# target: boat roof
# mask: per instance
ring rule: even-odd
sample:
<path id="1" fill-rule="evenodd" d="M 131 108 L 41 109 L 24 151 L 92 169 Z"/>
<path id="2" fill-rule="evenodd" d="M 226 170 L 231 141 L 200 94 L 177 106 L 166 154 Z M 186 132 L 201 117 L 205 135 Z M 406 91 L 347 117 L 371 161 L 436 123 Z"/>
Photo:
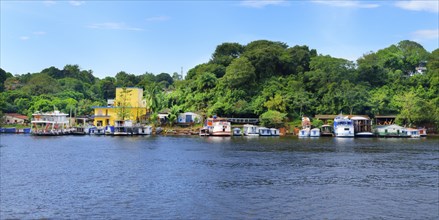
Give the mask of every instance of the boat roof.
<path id="1" fill-rule="evenodd" d="M 353 120 L 369 120 L 371 119 L 367 116 L 359 115 L 354 115 L 350 116 L 350 119 Z"/>
<path id="2" fill-rule="evenodd" d="M 377 128 L 381 128 L 390 127 L 394 127 L 403 128 L 403 127 L 396 124 L 393 124 L 389 125 L 378 125 L 374 127 Z"/>
<path id="3" fill-rule="evenodd" d="M 35 116 L 39 116 L 37 115 L 43 116 L 41 115 L 50 116 L 67 116 L 68 114 L 60 112 L 61 111 L 56 110 L 52 112 L 41 113 L 43 112 L 36 112 L 33 114 L 31 115 Z"/>

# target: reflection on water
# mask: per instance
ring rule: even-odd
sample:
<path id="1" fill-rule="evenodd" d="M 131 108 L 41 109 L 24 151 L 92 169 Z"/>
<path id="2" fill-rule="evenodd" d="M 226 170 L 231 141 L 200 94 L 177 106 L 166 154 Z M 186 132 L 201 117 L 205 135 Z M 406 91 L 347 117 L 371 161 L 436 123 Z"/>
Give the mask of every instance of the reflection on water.
<path id="1" fill-rule="evenodd" d="M 307 138 L 299 139 L 295 137 L 177 137 L 149 136 L 127 137 L 84 136 L 38 137 L 22 135 L 0 135 L 0 146 L 0 219 L 21 218 L 87 219 L 93 218 L 141 219 L 148 218 L 171 219 L 256 219 L 353 219 L 376 218 L 433 219 L 439 216 L 439 154 L 438 139 L 433 138 L 415 139 L 401 139 Z"/>

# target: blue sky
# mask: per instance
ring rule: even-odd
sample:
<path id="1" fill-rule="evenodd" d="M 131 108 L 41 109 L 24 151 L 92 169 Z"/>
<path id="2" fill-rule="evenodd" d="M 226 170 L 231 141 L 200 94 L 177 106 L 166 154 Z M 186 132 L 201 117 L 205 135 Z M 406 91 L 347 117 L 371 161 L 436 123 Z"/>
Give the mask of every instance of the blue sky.
<path id="1" fill-rule="evenodd" d="M 14 74 L 21 74 L 39 72 L 45 68 L 52 66 L 62 69 L 66 64 L 77 64 L 83 69 L 92 70 L 96 77 L 114 76 L 120 71 L 138 75 L 149 72 L 154 74 L 180 72 L 182 67 L 185 73 L 196 65 L 208 62 L 217 45 L 226 42 L 237 42 L 244 45 L 252 41 L 262 39 L 285 42 L 290 46 L 299 45 L 306 45 L 320 53 L 355 61 L 365 53 L 378 50 L 407 39 L 416 41 L 424 46 L 430 52 L 439 47 L 439 6 L 437 0 L 425 1 L 287 1 L 280 0 L 264 1 L 23 1 L 1 1 L 1 68 Z"/>

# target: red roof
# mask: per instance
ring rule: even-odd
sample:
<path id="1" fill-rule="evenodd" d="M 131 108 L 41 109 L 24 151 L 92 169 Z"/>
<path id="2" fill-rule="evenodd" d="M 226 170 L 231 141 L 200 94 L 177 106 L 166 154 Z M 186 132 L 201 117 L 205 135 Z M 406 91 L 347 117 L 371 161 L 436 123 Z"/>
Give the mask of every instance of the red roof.
<path id="1" fill-rule="evenodd" d="M 28 117 L 27 116 L 16 113 L 5 113 L 6 116 L 13 117 L 25 120 L 28 120 Z"/>

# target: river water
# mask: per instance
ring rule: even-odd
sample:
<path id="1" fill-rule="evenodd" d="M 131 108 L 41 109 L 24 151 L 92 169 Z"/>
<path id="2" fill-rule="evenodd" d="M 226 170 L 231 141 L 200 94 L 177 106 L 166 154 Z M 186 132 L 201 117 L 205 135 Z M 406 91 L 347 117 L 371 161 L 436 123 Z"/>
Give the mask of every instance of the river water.
<path id="1" fill-rule="evenodd" d="M 128 137 L 79 136 L 39 137 L 27 135 L 2 135 L 0 137 L 0 219 L 16 218 L 25 219 L 43 218 L 48 219 L 361 219 L 368 218 L 401 219 L 437 219 L 439 214 L 439 138 L 405 139 L 343 139 L 333 138 L 299 139 L 295 137 L 231 137 L 150 136 Z"/>

